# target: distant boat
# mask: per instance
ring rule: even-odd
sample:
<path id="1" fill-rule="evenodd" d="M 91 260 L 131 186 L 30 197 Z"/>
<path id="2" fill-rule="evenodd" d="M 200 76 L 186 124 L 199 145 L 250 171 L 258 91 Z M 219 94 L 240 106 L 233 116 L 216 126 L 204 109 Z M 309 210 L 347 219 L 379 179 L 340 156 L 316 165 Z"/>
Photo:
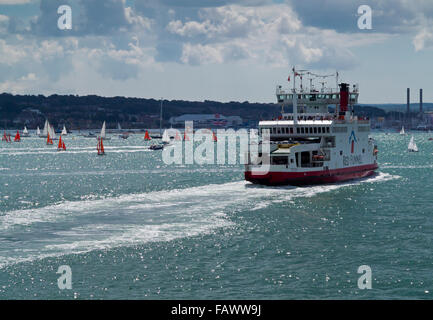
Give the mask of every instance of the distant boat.
<path id="1" fill-rule="evenodd" d="M 82 134 L 83 137 L 88 138 L 95 138 L 95 137 L 97 138 L 96 134 L 94 132 L 90 131 L 89 130 L 88 134 Z"/>
<path id="2" fill-rule="evenodd" d="M 49 126 L 49 130 L 50 138 L 53 140 L 57 140 L 57 139 L 54 128 L 51 126 Z"/>
<path id="3" fill-rule="evenodd" d="M 60 134 L 64 136 L 68 134 L 66 128 L 64 124 L 63 129 L 61 132 L 62 133 Z"/>
<path id="4" fill-rule="evenodd" d="M 62 136 L 60 136 L 57 150 L 60 151 L 66 151 L 66 149 L 64 141 L 62 140 Z"/>
<path id="5" fill-rule="evenodd" d="M 119 134 L 119 138 L 125 139 L 129 138 L 129 133 L 127 132 L 122 133 L 120 136 Z"/>
<path id="6" fill-rule="evenodd" d="M 20 142 L 21 140 L 20 135 L 18 130 L 15 136 L 14 141 L 15 142 Z"/>
<path id="7" fill-rule="evenodd" d="M 171 141 L 170 137 L 167 130 L 164 130 L 164 132 L 162 136 L 162 142 L 165 144 L 169 144 Z"/>
<path id="8" fill-rule="evenodd" d="M 99 137 L 98 135 L 98 139 L 101 138 L 99 139 L 106 140 L 111 140 L 111 138 L 107 137 L 106 134 L 106 123 L 104 120 L 101 130 Z"/>
<path id="9" fill-rule="evenodd" d="M 415 142 L 414 141 L 414 136 L 412 136 L 409 143 L 408 147 L 408 151 L 411 152 L 417 152 L 419 151 L 417 146 Z"/>
<path id="10" fill-rule="evenodd" d="M 117 125 L 117 129 L 120 133 L 122 129 L 120 123 L 118 123 Z"/>
<path id="11" fill-rule="evenodd" d="M 146 129 L 144 140 L 148 140 L 147 141 L 151 140 L 151 138 L 148 131 Z"/>
<path id="12" fill-rule="evenodd" d="M 406 135 L 404 128 L 404 125 L 400 131 L 400 135 Z"/>
<path id="13" fill-rule="evenodd" d="M 156 144 L 152 145 L 148 148 L 151 150 L 155 150 L 153 151 L 158 150 L 162 150 L 164 147 L 164 145 Z"/>
<path id="14" fill-rule="evenodd" d="M 45 124 L 44 122 L 44 127 L 41 134 L 39 136 L 42 138 L 46 138 L 48 136 L 50 125 L 48 120 L 46 118 Z"/>
<path id="15" fill-rule="evenodd" d="M 4 132 L 4 134 L 2 138 L 2 141 L 9 142 L 11 142 L 11 139 L 10 134 L 6 134 L 6 132 Z"/>
<path id="16" fill-rule="evenodd" d="M 29 137 L 30 135 L 25 125 L 22 135 L 22 137 Z"/>
<path id="17" fill-rule="evenodd" d="M 53 141 L 50 136 L 50 134 L 48 131 L 47 135 L 47 139 L 46 144 L 49 145 L 53 145 Z"/>
<path id="18" fill-rule="evenodd" d="M 103 139 L 99 137 L 98 136 L 97 152 L 98 155 L 105 155 L 105 153 L 103 143 Z"/>
<path id="19" fill-rule="evenodd" d="M 41 132 L 39 126 L 37 128 L 37 135 L 40 136 L 41 134 Z"/>

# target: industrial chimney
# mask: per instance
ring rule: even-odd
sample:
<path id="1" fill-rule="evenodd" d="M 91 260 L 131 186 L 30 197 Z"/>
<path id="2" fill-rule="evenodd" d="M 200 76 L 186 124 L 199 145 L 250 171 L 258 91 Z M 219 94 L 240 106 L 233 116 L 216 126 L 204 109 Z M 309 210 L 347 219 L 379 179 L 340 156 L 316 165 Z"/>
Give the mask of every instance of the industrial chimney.
<path id="1" fill-rule="evenodd" d="M 419 101 L 420 107 L 420 112 L 422 115 L 423 111 L 423 90 L 421 87 L 420 92 L 420 103 Z"/>
<path id="2" fill-rule="evenodd" d="M 409 114 L 410 110 L 410 88 L 407 88 L 407 114 Z"/>

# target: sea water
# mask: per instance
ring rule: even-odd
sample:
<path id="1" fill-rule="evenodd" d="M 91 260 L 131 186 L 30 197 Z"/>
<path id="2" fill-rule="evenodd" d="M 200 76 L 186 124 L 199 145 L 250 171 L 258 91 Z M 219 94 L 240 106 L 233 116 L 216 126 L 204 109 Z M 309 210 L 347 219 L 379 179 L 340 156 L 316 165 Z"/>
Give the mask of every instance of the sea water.
<path id="1" fill-rule="evenodd" d="M 164 165 L 161 151 L 149 151 L 142 135 L 136 134 L 125 140 L 114 137 L 105 143 L 106 156 L 96 155 L 96 140 L 75 136 L 65 137 L 67 152 L 58 152 L 55 146 L 47 146 L 44 139 L 35 137 L 23 138 L 21 143 L 0 143 L 0 299 L 381 299 L 388 298 L 431 299 L 433 292 L 433 220 L 432 193 L 433 143 L 426 132 L 414 134 L 420 153 L 406 152 L 410 137 L 397 134 L 373 133 L 379 148 L 379 169 L 375 177 L 343 183 L 305 187 L 273 187 L 255 186 L 243 180 L 243 165 Z M 58 285 L 58 267 L 68 265 L 72 274 L 72 289 L 61 290 Z M 371 267 L 372 289 L 360 289 L 358 268 L 364 265 Z"/>

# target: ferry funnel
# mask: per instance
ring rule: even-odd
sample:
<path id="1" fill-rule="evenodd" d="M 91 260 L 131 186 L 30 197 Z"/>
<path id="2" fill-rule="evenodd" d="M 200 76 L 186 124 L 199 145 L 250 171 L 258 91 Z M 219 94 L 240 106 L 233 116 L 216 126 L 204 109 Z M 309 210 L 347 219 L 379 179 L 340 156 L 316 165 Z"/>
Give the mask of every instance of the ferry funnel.
<path id="1" fill-rule="evenodd" d="M 349 89 L 349 85 L 346 83 L 341 83 L 340 86 L 340 112 L 344 112 L 348 111 L 348 101 Z"/>

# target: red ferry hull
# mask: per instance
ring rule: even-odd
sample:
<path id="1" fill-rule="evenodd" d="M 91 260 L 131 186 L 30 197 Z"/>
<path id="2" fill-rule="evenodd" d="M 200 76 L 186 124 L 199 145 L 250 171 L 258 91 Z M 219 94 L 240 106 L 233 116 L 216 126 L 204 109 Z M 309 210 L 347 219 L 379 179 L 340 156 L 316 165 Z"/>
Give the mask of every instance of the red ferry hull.
<path id="1" fill-rule="evenodd" d="M 250 171 L 245 171 L 245 179 L 250 182 L 257 184 L 270 185 L 294 185 L 298 186 L 301 185 L 324 184 L 340 182 L 356 179 L 364 178 L 373 175 L 378 168 L 377 164 L 372 164 L 370 165 L 359 166 L 339 169 L 304 172 L 269 172 L 263 175 L 254 174 Z"/>

